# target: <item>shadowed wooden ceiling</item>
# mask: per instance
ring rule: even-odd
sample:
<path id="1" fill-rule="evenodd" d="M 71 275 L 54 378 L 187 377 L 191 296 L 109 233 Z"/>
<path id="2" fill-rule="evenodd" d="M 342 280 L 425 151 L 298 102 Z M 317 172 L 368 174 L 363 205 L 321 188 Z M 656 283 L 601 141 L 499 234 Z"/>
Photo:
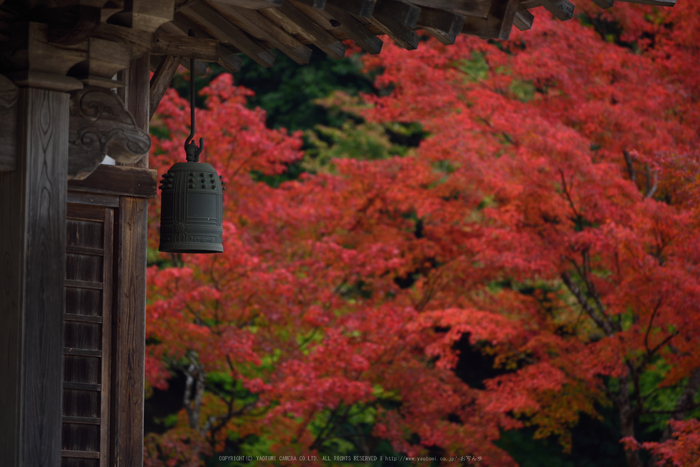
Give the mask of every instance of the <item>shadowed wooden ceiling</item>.
<path id="1" fill-rule="evenodd" d="M 189 59 L 198 59 L 196 72 L 202 73 L 210 62 L 215 62 L 232 72 L 239 71 L 242 53 L 264 67 L 270 67 L 279 53 L 285 54 L 299 64 L 309 63 L 312 52 L 311 44 L 335 59 L 343 57 L 346 48 L 342 41 L 350 38 L 368 54 L 380 53 L 384 41 L 392 40 L 405 49 L 416 49 L 420 43 L 418 31 L 423 30 L 444 44 L 452 44 L 460 33 L 492 39 L 508 39 L 513 26 L 525 31 L 531 27 L 534 19 L 530 9 L 542 7 L 562 21 L 573 18 L 574 4 L 569 0 L 0 0 L 0 70 L 18 85 L 43 86 L 69 91 L 88 86 L 111 88 L 124 86 L 117 73 L 127 68 L 132 60 L 150 52 L 150 69 L 156 73 L 151 83 L 153 111 L 180 63 L 189 68 Z M 677 0 L 618 0 L 661 6 L 673 6 Z M 612 7 L 615 0 L 575 0 L 593 2 L 602 8 Z"/>
<path id="2" fill-rule="evenodd" d="M 369 54 L 378 54 L 387 36 L 398 45 L 409 50 L 419 47 L 420 38 L 416 31 L 423 30 L 445 44 L 452 44 L 460 33 L 495 39 L 508 39 L 513 25 L 521 30 L 530 29 L 535 18 L 529 10 L 542 6 L 562 22 L 571 19 L 574 13 L 574 4 L 568 0 L 193 0 L 176 4 L 173 21 L 163 24 L 158 31 L 151 53 L 167 55 L 177 52 L 178 43 L 177 36 L 185 36 L 191 29 L 197 37 L 215 40 L 223 47 L 217 61 L 234 72 L 238 67 L 237 57 L 231 55 L 239 52 L 247 55 L 261 65 L 267 67 L 273 64 L 275 54 L 269 49 L 275 49 L 301 64 L 308 63 L 312 52 L 308 45 L 313 44 L 335 59 L 344 56 L 345 48 L 341 41 L 351 39 Z M 661 6 L 673 6 L 676 0 L 622 0 Z M 602 8 L 612 7 L 615 0 L 580 0 L 592 1 Z"/>

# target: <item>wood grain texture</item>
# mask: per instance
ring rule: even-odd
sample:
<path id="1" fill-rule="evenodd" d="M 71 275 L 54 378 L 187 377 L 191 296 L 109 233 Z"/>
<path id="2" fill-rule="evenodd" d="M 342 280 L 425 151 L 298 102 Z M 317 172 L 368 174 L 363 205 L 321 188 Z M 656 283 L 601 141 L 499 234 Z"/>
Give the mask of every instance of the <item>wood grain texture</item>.
<path id="1" fill-rule="evenodd" d="M 150 118 L 150 112 L 149 108 L 150 104 L 150 53 L 145 53 L 144 55 L 132 61 L 127 71 L 123 74 L 126 79 L 127 86 L 126 86 L 123 100 L 127 109 L 133 117 L 137 127 L 148 132 Z M 144 168 L 148 168 L 148 158 L 147 156 L 133 164 L 122 164 L 117 161 L 117 166 L 125 165 Z"/>
<path id="2" fill-rule="evenodd" d="M 109 465 L 119 467 L 141 466 L 143 462 L 145 354 L 147 224 L 148 204 L 147 199 L 122 196 L 120 202 L 115 228 L 114 246 L 115 256 L 113 290 L 112 334 L 110 380 L 110 456 Z M 129 91 L 126 101 L 127 107 L 143 130 L 148 131 L 150 116 L 148 100 L 150 92 L 149 79 L 149 54 L 133 63 L 129 70 Z M 152 177 L 149 187 L 156 189 L 156 171 L 147 171 Z M 142 96 L 142 103 L 135 96 Z M 135 168 L 129 170 L 143 171 Z"/>
<path id="3" fill-rule="evenodd" d="M 56 466 L 60 464 L 61 425 L 62 335 L 62 310 L 64 305 L 63 278 L 66 256 L 65 250 L 66 188 L 68 145 L 68 94 L 30 88 L 20 90 L 19 98 L 18 145 L 17 169 L 13 172 L 0 174 L 0 274 L 2 278 L 0 288 L 0 370 L 3 377 L 0 383 L 0 458 L 9 465 L 28 466 Z"/>
<path id="4" fill-rule="evenodd" d="M 177 24 L 173 22 L 165 24 L 161 29 L 162 32 L 181 37 L 187 37 L 191 29 L 195 34 L 196 38 L 202 38 L 206 40 L 214 40 L 217 44 L 216 53 L 216 57 L 210 60 L 212 54 L 207 54 L 207 56 L 191 57 L 197 59 L 195 66 L 195 74 L 202 75 L 206 73 L 207 66 L 206 62 L 210 61 L 216 62 L 228 71 L 233 74 L 239 71 L 242 65 L 242 60 L 238 54 L 238 50 L 229 45 L 224 44 L 215 39 L 210 35 L 195 24 L 181 15 L 179 15 Z M 189 71 L 190 63 L 186 56 L 182 55 L 184 58 L 181 63 Z M 160 58 L 156 55 L 152 54 L 151 70 L 155 72 L 153 57 Z"/>
<path id="5" fill-rule="evenodd" d="M 328 3 L 340 8 L 357 17 L 368 19 L 372 17 L 374 9 L 376 5 L 376 0 L 328 0 Z"/>
<path id="6" fill-rule="evenodd" d="M 534 15 L 527 10 L 519 6 L 517 9 L 514 19 L 514 24 L 518 29 L 522 31 L 531 29 L 532 25 L 534 21 Z"/>
<path id="7" fill-rule="evenodd" d="M 215 3 L 202 0 L 214 10 L 229 21 L 235 24 L 252 36 L 276 48 L 291 58 L 298 64 L 305 64 L 309 63 L 312 52 L 311 50 L 259 12 L 242 8 L 238 8 L 228 5 L 218 5 Z"/>
<path id="8" fill-rule="evenodd" d="M 139 126 L 117 94 L 107 89 L 88 87 L 71 93 L 69 133 L 69 162 L 68 173 L 69 179 L 84 179 L 100 165 L 107 154 L 121 164 L 135 164 L 142 160 L 147 154 L 151 146 L 150 135 Z"/>
<path id="9" fill-rule="evenodd" d="M 110 462 L 111 406 L 111 394 L 112 380 L 111 376 L 112 366 L 112 318 L 114 302 L 113 298 L 114 256 L 114 209 L 105 209 L 103 246 L 104 253 L 104 275 L 106 279 L 103 294 L 102 315 L 103 319 L 102 330 L 102 354 L 101 381 L 104 387 L 109 389 L 101 391 L 100 411 L 101 415 L 100 428 L 100 467 L 108 467 Z"/>
<path id="10" fill-rule="evenodd" d="M 150 120 L 155 112 L 162 98 L 169 87 L 174 75 L 178 68 L 181 58 L 174 56 L 166 56 L 159 65 L 150 81 L 150 103 L 149 108 Z"/>
<path id="11" fill-rule="evenodd" d="M 487 15 L 491 8 L 491 0 L 411 0 L 410 3 L 423 7 L 427 7 L 436 9 L 452 11 L 464 15 L 486 18 Z"/>
<path id="12" fill-rule="evenodd" d="M 465 16 L 452 13 L 447 11 L 428 8 L 422 8 L 417 24 L 418 27 L 422 28 L 442 43 L 446 45 L 454 44 L 457 36 L 462 30 L 465 20 Z"/>
<path id="13" fill-rule="evenodd" d="M 179 11 L 175 16 L 176 23 L 182 22 L 182 19 L 191 21 L 222 42 L 231 44 L 262 66 L 269 67 L 274 64 L 275 55 L 264 45 L 251 37 L 238 27 L 225 19 L 216 11 L 202 4 L 195 3 Z"/>
<path id="14" fill-rule="evenodd" d="M 112 344 L 111 319 L 113 305 L 112 292 L 114 277 L 113 259 L 114 209 L 99 205 L 85 205 L 69 203 L 67 215 L 66 312 L 64 316 L 64 379 L 62 447 L 65 467 L 67 457 L 92 456 L 98 452 L 100 467 L 108 467 L 110 460 L 111 350 Z M 66 387 L 66 385 L 85 384 L 101 388 L 99 393 Z M 88 429 L 78 425 L 96 425 Z M 65 450 L 72 450 L 71 456 L 66 456 Z"/>
<path id="15" fill-rule="evenodd" d="M 146 285 L 146 258 L 147 200 L 134 198 L 122 197 L 120 203 L 116 243 L 118 247 L 115 298 L 116 305 L 113 320 L 115 344 L 113 348 L 112 386 L 113 390 L 112 409 L 112 465 L 127 467 L 142 465 L 144 384 Z"/>
<path id="16" fill-rule="evenodd" d="M 0 75 L 0 125 L 3 130 L 0 133 L 0 171 L 7 170 L 14 170 L 16 166 L 17 132 L 17 113 L 18 109 L 17 100 L 19 91 L 16 85 L 5 76 Z"/>
<path id="17" fill-rule="evenodd" d="M 376 37 L 374 33 L 369 30 L 358 20 L 344 9 L 330 3 L 326 5 L 326 9 L 319 12 L 328 18 L 336 20 L 339 24 L 338 28 L 354 41 L 368 53 L 372 54 L 376 54 L 380 53 L 383 43 L 380 39 Z M 297 4 L 302 10 L 310 8 Z"/>
<path id="18" fill-rule="evenodd" d="M 377 4 L 372 17 L 370 17 L 370 22 L 376 26 L 390 37 L 400 46 L 408 50 L 413 50 L 417 48 L 420 40 L 419 36 L 414 31 L 415 27 L 421 11 L 419 7 L 405 3 L 393 0 L 384 0 Z"/>
<path id="19" fill-rule="evenodd" d="M 321 49 L 334 59 L 341 59 L 344 57 L 346 48 L 338 39 L 302 12 L 293 6 L 286 0 L 279 8 L 263 10 L 261 13 L 271 19 L 275 20 L 286 30 L 291 34 L 298 34 Z"/>
<path id="20" fill-rule="evenodd" d="M 575 9 L 575 5 L 567 0 L 539 0 L 542 5 L 543 6 L 558 19 L 561 21 L 566 21 L 572 19 Z"/>
<path id="21" fill-rule="evenodd" d="M 282 0 L 216 0 L 217 3 L 235 6 L 250 9 L 258 10 L 262 9 L 278 7 L 282 2 Z"/>
<path id="22" fill-rule="evenodd" d="M 596 5 L 603 9 L 607 9 L 613 6 L 614 4 L 614 0 L 592 0 Z M 623 1 L 625 0 L 620 0 Z"/>
<path id="23" fill-rule="evenodd" d="M 70 190 L 76 192 L 85 192 L 101 194 L 129 196 L 144 198 L 155 198 L 157 191 L 157 174 L 155 170 L 150 169 L 122 166 L 111 166 L 102 164 L 89 177 L 84 180 L 71 180 L 68 184 Z"/>
<path id="24" fill-rule="evenodd" d="M 479 18 L 470 16 L 466 16 L 462 32 L 468 34 L 476 35 L 483 38 L 490 38 L 504 40 L 508 40 L 510 35 L 518 5 L 518 0 L 493 0 L 492 6 L 486 18 Z"/>
<path id="25" fill-rule="evenodd" d="M 196 37 L 192 37 L 182 34 L 170 34 L 162 32 L 158 32 L 154 37 L 150 53 L 154 54 L 187 58 L 193 58 L 213 62 L 217 61 L 218 57 L 218 41 L 213 39 Z"/>
<path id="26" fill-rule="evenodd" d="M 80 204 L 110 207 L 118 207 L 119 203 L 119 198 L 115 196 L 102 195 L 90 193 L 73 192 L 69 191 L 68 194 L 68 203 Z"/>

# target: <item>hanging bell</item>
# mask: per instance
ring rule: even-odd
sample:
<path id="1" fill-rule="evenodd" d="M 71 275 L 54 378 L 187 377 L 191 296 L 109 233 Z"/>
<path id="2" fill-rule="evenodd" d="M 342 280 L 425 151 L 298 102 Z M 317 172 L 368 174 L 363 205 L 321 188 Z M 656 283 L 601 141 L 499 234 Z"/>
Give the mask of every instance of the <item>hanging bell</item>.
<path id="1" fill-rule="evenodd" d="M 223 252 L 222 238 L 223 234 L 222 222 L 223 218 L 223 198 L 224 182 L 211 164 L 196 162 L 181 162 L 174 165 L 163 177 L 161 184 L 162 195 L 159 251 L 179 253 L 218 253 Z"/>
<path id="2" fill-rule="evenodd" d="M 194 73 L 190 74 L 190 95 L 191 131 L 184 145 L 187 162 L 175 163 L 163 177 L 160 188 L 162 196 L 159 250 L 163 252 L 182 253 L 223 253 L 223 193 L 225 184 L 212 165 L 199 162 L 199 157 L 203 149 L 204 143 L 202 137 L 198 147 L 193 140 L 195 129 L 195 92 Z M 190 59 L 190 69 L 194 70 L 194 59 Z"/>

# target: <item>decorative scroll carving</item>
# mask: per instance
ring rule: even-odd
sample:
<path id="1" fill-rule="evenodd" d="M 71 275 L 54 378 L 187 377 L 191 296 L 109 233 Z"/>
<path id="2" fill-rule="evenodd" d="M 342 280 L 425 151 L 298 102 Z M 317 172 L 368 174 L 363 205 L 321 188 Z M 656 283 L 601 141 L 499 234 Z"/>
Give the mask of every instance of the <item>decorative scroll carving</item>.
<path id="1" fill-rule="evenodd" d="M 148 133 L 137 127 L 135 120 L 115 93 L 107 90 L 92 88 L 86 88 L 72 93 L 70 111 L 69 152 L 69 163 L 68 178 L 82 180 L 96 169 L 107 154 L 118 162 L 129 164 L 135 163 L 147 154 L 152 143 Z"/>

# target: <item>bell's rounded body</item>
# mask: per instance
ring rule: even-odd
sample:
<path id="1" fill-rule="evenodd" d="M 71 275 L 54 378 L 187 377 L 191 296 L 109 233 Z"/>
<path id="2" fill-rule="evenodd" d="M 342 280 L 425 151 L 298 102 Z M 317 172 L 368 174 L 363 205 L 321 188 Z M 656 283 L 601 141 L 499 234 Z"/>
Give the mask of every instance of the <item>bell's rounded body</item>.
<path id="1" fill-rule="evenodd" d="M 183 162 L 174 164 L 163 177 L 161 188 L 162 192 L 160 235 L 159 251 L 181 253 L 218 253 L 223 252 L 222 238 L 223 234 L 222 222 L 223 218 L 223 182 L 217 172 L 210 164 L 198 162 Z"/>

